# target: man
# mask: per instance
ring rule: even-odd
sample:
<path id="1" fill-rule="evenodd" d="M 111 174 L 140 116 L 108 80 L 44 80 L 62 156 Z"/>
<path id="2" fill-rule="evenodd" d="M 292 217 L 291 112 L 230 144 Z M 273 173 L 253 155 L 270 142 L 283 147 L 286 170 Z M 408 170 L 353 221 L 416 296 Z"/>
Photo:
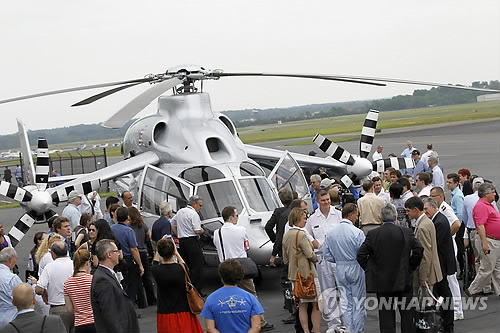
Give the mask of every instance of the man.
<path id="1" fill-rule="evenodd" d="M 396 182 L 397 183 L 393 183 L 389 189 L 391 200 L 391 204 L 395 206 L 397 213 L 397 219 L 396 224 L 400 226 L 408 227 L 410 226 L 406 212 L 405 207 L 405 202 L 402 198 L 403 191 L 403 187 L 400 183 Z"/>
<path id="2" fill-rule="evenodd" d="M 23 174 L 21 166 L 18 164 L 16 167 L 15 172 L 15 176 L 17 183 L 18 186 L 21 187 L 23 186 Z"/>
<path id="3" fill-rule="evenodd" d="M 52 226 L 54 230 L 54 232 L 58 234 L 62 237 L 64 241 L 67 246 L 68 251 L 68 255 L 71 257 L 72 255 L 70 245 L 71 232 L 69 219 L 63 216 L 59 216 L 54 219 Z"/>
<path id="4" fill-rule="evenodd" d="M 495 200 L 496 190 L 492 183 L 483 183 L 478 189 L 479 200 L 473 209 L 473 215 L 479 240 L 477 242 L 480 247 L 479 255 L 480 257 L 480 265 L 476 277 L 469 287 L 465 292 L 468 296 L 477 294 L 485 289 L 487 284 L 492 280 L 494 289 L 496 295 L 500 297 L 500 214 L 492 204 Z"/>
<path id="5" fill-rule="evenodd" d="M 449 223 L 452 237 L 452 244 L 455 257 L 459 249 L 458 248 L 455 237 L 457 232 L 462 228 L 461 223 L 459 219 L 455 214 L 453 209 L 444 201 L 444 191 L 440 187 L 436 187 L 431 190 L 431 198 L 435 200 L 439 208 L 439 210 L 447 219 Z M 449 286 L 453 296 L 454 302 L 454 313 L 455 320 L 462 320 L 464 317 L 462 306 L 460 288 L 458 281 L 457 275 L 458 274 L 454 273 L 447 276 Z M 460 190 L 456 189 L 462 194 Z M 462 243 L 463 245 L 463 238 Z"/>
<path id="6" fill-rule="evenodd" d="M 427 198 L 424 202 L 424 212 L 433 222 L 436 230 L 436 234 L 438 253 L 443 279 L 436 284 L 433 291 L 437 296 L 441 296 L 445 299 L 442 306 L 443 324 L 444 332 L 453 332 L 454 328 L 454 303 L 453 296 L 448 281 L 448 276 L 456 274 L 456 266 L 450 225 L 446 216 L 441 213 L 437 203 L 433 198 Z M 431 190 L 431 197 L 433 192 Z"/>
<path id="7" fill-rule="evenodd" d="M 12 174 L 10 168 L 9 170 L 8 166 L 5 166 L 5 168 L 3 178 L 6 182 L 10 183 L 12 178 Z"/>
<path id="8" fill-rule="evenodd" d="M 189 198 L 187 206 L 179 210 L 171 221 L 172 229 L 174 235 L 179 238 L 180 254 L 182 256 L 192 273 L 191 279 L 196 289 L 202 294 L 201 289 L 202 269 L 203 271 L 204 260 L 202 250 L 199 241 L 199 235 L 205 231 L 202 228 L 199 213 L 203 206 L 203 201 L 201 197 L 197 195 L 194 195 Z"/>
<path id="9" fill-rule="evenodd" d="M 61 177 L 61 175 L 62 174 L 58 173 L 56 169 L 53 169 L 51 173 L 52 177 Z M 58 186 L 64 183 L 62 182 L 57 182 L 53 184 L 55 185 L 53 186 Z"/>
<path id="10" fill-rule="evenodd" d="M 325 178 L 321 180 L 320 184 L 320 188 L 326 189 L 328 192 L 332 186 L 333 185 L 335 181 L 331 179 L 327 178 Z"/>
<path id="11" fill-rule="evenodd" d="M 435 151 L 433 151 L 433 145 L 431 144 L 427 144 L 427 150 L 424 154 L 423 152 L 421 159 L 425 166 L 426 171 L 430 171 L 430 169 L 428 169 L 428 159 L 431 155 L 432 156 L 438 157 L 439 156 L 437 152 Z"/>
<path id="12" fill-rule="evenodd" d="M 326 290 L 330 288 L 336 288 L 335 274 L 336 268 L 336 264 L 328 261 L 323 258 L 323 255 L 325 236 L 330 229 L 339 224 L 342 219 L 341 212 L 330 205 L 330 198 L 327 190 L 321 189 L 317 192 L 316 200 L 319 206 L 309 218 L 304 229 L 317 241 L 319 246 L 314 251 L 319 259 L 317 264 L 318 278 L 321 286 L 321 290 Z M 329 332 L 333 332 L 341 323 L 339 317 L 335 317 L 328 321 Z M 334 299 L 331 305 L 336 307 L 336 300 Z"/>
<path id="13" fill-rule="evenodd" d="M 311 199 L 313 204 L 313 210 L 315 210 L 318 208 L 318 204 L 316 199 L 317 195 L 317 191 L 320 189 L 321 181 L 321 176 L 317 174 L 313 174 L 312 176 L 311 174 L 310 180 L 311 184 L 309 186 L 309 191 L 311 195 Z"/>
<path id="14" fill-rule="evenodd" d="M 460 175 L 453 173 L 447 174 L 447 186 L 451 193 L 451 199 L 450 204 L 453 211 L 459 221 L 463 221 L 463 214 L 464 196 L 463 192 L 459 189 L 460 179 Z M 459 229 L 455 235 L 455 246 L 457 258 L 459 265 L 460 269 L 460 273 L 456 278 L 460 280 L 462 277 L 464 269 L 464 258 L 465 250 L 464 243 L 465 223 L 461 223 Z"/>
<path id="15" fill-rule="evenodd" d="M 68 195 L 68 203 L 62 212 L 61 216 L 65 217 L 69 220 L 70 231 L 74 230 L 74 228 L 80 224 L 81 213 L 78 207 L 80 206 L 81 202 L 81 197 L 77 190 L 72 190 Z"/>
<path id="16" fill-rule="evenodd" d="M 132 193 L 128 191 L 124 191 L 121 196 L 123 203 L 123 207 L 129 208 L 131 207 L 135 207 L 137 208 L 135 204 L 133 202 L 133 198 L 134 200 Z"/>
<path id="17" fill-rule="evenodd" d="M 401 332 L 414 332 L 414 307 L 408 307 L 413 295 L 412 280 L 412 272 L 416 270 L 422 259 L 424 249 L 409 228 L 396 226 L 397 213 L 394 206 L 390 204 L 382 207 L 381 214 L 383 223 L 381 227 L 368 232 L 366 239 L 358 251 L 357 260 L 366 273 L 367 292 L 375 292 L 379 301 L 379 326 L 381 332 L 396 332 L 396 318 L 395 307 L 398 308 L 401 318 Z M 388 304 L 381 308 L 380 304 Z"/>
<path id="18" fill-rule="evenodd" d="M 363 182 L 363 190 L 365 191 L 365 195 L 362 198 L 358 199 L 359 213 L 359 224 L 361 229 L 364 233 L 366 235 L 368 231 L 380 226 L 382 222 L 380 215 L 380 211 L 383 206 L 384 208 L 384 200 L 377 196 L 374 192 L 374 184 L 372 180 L 367 180 Z"/>
<path id="19" fill-rule="evenodd" d="M 383 147 L 380 145 L 379 145 L 374 153 L 373 153 L 372 157 L 372 161 L 376 161 L 382 159 L 383 159 L 382 150 L 383 152 Z"/>
<path id="20" fill-rule="evenodd" d="M 441 187 L 444 191 L 445 185 L 444 176 L 442 171 L 440 167 L 438 165 L 438 158 L 435 156 L 430 156 L 428 159 L 428 165 L 432 172 L 432 187 Z"/>
<path id="21" fill-rule="evenodd" d="M 15 318 L 17 312 L 16 308 L 12 303 L 12 292 L 15 286 L 22 283 L 21 279 L 16 275 L 11 272 L 16 264 L 17 258 L 17 254 L 14 248 L 6 247 L 0 251 L 0 327 L 5 325 Z"/>
<path id="22" fill-rule="evenodd" d="M 245 332 L 260 332 L 261 320 L 260 315 L 265 312 L 256 297 L 250 293 L 237 287 L 238 282 L 242 280 L 244 275 L 242 265 L 234 259 L 228 259 L 219 265 L 218 272 L 224 286 L 211 293 L 207 298 L 201 314 L 205 319 L 206 328 L 208 333 L 218 332 L 222 333 Z"/>
<path id="23" fill-rule="evenodd" d="M 151 239 L 153 243 L 154 248 L 156 248 L 156 243 L 165 235 L 171 235 L 172 233 L 171 228 L 171 224 L 169 219 L 172 217 L 172 206 L 167 200 L 160 205 L 160 216 L 153 224 L 151 231 Z"/>
<path id="24" fill-rule="evenodd" d="M 217 250 L 219 260 L 221 263 L 228 259 L 247 258 L 247 252 L 249 249 L 248 237 L 245 228 L 237 225 L 238 219 L 238 212 L 236 208 L 232 206 L 227 206 L 221 212 L 225 224 L 219 229 L 214 231 L 214 237 L 213 235 L 214 244 Z M 237 284 L 238 287 L 248 292 L 257 298 L 255 286 L 252 279 L 241 279 Z M 261 314 L 261 332 L 274 329 L 274 326 L 266 322 L 263 314 Z"/>
<path id="25" fill-rule="evenodd" d="M 110 212 L 110 207 L 115 204 L 117 204 L 119 203 L 119 199 L 117 197 L 111 196 L 107 198 L 106 199 L 106 210 L 103 216 L 103 217 L 108 223 L 111 227 L 115 223 L 112 218 Z"/>
<path id="26" fill-rule="evenodd" d="M 140 332 L 139 327 L 133 303 L 124 291 L 116 274 L 113 269 L 119 262 L 119 251 L 116 245 L 112 240 L 105 239 L 99 241 L 96 245 L 96 255 L 99 261 L 99 265 L 92 279 L 91 296 L 91 302 L 94 315 L 96 330 L 99 333 L 115 332 L 126 333 Z"/>
<path id="27" fill-rule="evenodd" d="M 100 205 L 101 198 L 97 191 L 94 191 L 82 196 L 81 201 L 79 208 L 81 214 L 86 213 L 92 215 L 94 221 L 104 218 L 101 210 Z"/>
<path id="28" fill-rule="evenodd" d="M 135 303 L 138 287 L 142 283 L 140 278 L 144 273 L 144 269 L 141 261 L 135 232 L 127 223 L 128 221 L 128 209 L 124 207 L 120 207 L 115 212 L 118 223 L 111 226 L 113 232 L 121 247 L 123 254 L 123 261 L 120 266 L 123 277 L 124 288 L 131 300 Z"/>
<path id="29" fill-rule="evenodd" d="M 460 188 L 462 191 L 464 196 L 466 196 L 474 193 L 470 179 L 471 175 L 470 170 L 465 168 L 463 168 L 457 171 L 460 178 Z"/>
<path id="30" fill-rule="evenodd" d="M 417 149 L 414 146 L 413 148 L 413 143 L 410 141 L 408 141 L 407 144 L 407 148 L 402 151 L 401 156 L 403 156 L 407 158 L 411 158 L 412 156 L 412 152 Z M 407 170 L 405 169 L 401 169 L 401 174 L 406 174 L 407 172 Z"/>
<path id="31" fill-rule="evenodd" d="M 424 214 L 424 203 L 420 197 L 414 197 L 407 200 L 405 205 L 409 219 L 415 219 L 416 221 L 415 237 L 423 247 L 423 254 L 421 262 L 414 275 L 413 281 L 414 295 L 418 295 L 419 288 L 421 289 L 423 297 L 429 297 L 426 288 L 426 284 L 432 290 L 433 285 L 443 280 L 438 253 L 437 246 L 436 230 L 434 225 L 430 219 Z"/>
<path id="32" fill-rule="evenodd" d="M 285 211 L 292 201 L 292 193 L 289 189 L 283 188 L 279 191 L 278 195 L 283 206 L 284 207 L 279 207 L 275 208 L 271 217 L 268 221 L 265 226 L 265 230 L 271 242 L 276 243 L 276 234 L 274 230 L 282 213 Z"/>
<path id="33" fill-rule="evenodd" d="M 53 261 L 46 265 L 35 288 L 35 292 L 39 295 L 42 295 L 46 292 L 48 296 L 48 303 L 50 306 L 49 314 L 60 316 L 68 333 L 74 329 L 74 317 L 73 313 L 68 312 L 65 306 L 64 289 L 64 282 L 73 275 L 73 263 L 67 254 L 67 244 L 61 241 L 57 241 L 52 244 L 50 249 Z"/>
<path id="34" fill-rule="evenodd" d="M 403 200 L 403 203 L 407 201 L 409 198 L 414 196 L 413 192 L 411 190 L 411 185 L 409 179 L 405 177 L 400 177 L 402 178 L 398 178 L 396 182 L 402 185 L 403 189 L 403 191 L 401 195 L 401 199 Z"/>
<path id="35" fill-rule="evenodd" d="M 413 182 L 417 181 L 416 180 L 416 175 L 421 172 L 424 172 L 426 168 L 426 164 L 420 159 L 420 153 L 417 149 L 412 152 L 412 158 L 416 166 L 412 169 L 408 169 L 409 174 L 411 174 Z"/>
<path id="36" fill-rule="evenodd" d="M 386 192 L 383 187 L 382 180 L 380 177 L 376 176 L 377 177 L 373 177 L 372 180 L 374 184 L 374 191 L 375 195 L 376 195 L 384 200 L 385 205 L 386 204 L 390 203 L 390 197 L 389 193 Z"/>
<path id="37" fill-rule="evenodd" d="M 431 184 L 431 175 L 427 172 L 421 172 L 416 175 L 416 188 L 418 192 L 418 196 L 420 197 L 427 196 L 425 197 L 430 197 L 430 192 L 433 186 Z"/>
<path id="38" fill-rule="evenodd" d="M 45 316 L 34 311 L 34 308 L 36 301 L 33 291 L 32 286 L 26 283 L 19 283 L 14 289 L 12 293 L 12 303 L 17 309 L 17 314 L 14 320 L 4 327 L 0 328 L 0 333 L 38 332 L 43 333 L 65 333 L 66 329 L 60 317 L 58 316 Z"/>
<path id="39" fill-rule="evenodd" d="M 366 320 L 366 311 L 364 307 L 364 303 L 359 301 L 366 297 L 365 275 L 360 266 L 356 260 L 358 250 L 365 239 L 364 233 L 353 225 L 358 218 L 359 212 L 357 206 L 352 203 L 347 203 L 342 210 L 342 219 L 340 223 L 331 228 L 326 234 L 324 244 L 324 260 L 332 263 L 336 263 L 336 282 L 338 283 L 341 303 L 341 308 L 346 310 L 343 314 L 343 321 L 345 326 L 352 332 L 363 332 Z M 328 300 L 336 297 L 335 293 L 330 290 L 324 289 L 322 285 L 322 295 L 324 299 Z M 329 301 L 324 302 L 329 305 Z M 354 306 L 359 303 L 359 307 Z"/>

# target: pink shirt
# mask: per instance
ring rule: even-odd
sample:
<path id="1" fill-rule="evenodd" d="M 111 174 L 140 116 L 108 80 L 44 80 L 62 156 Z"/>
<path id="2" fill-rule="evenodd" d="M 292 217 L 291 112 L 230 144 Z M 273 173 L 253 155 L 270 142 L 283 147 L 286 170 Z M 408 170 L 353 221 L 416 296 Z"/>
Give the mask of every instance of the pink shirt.
<path id="1" fill-rule="evenodd" d="M 487 236 L 493 237 L 500 240 L 500 214 L 494 207 L 491 203 L 487 202 L 484 198 L 480 198 L 473 209 L 473 216 L 476 227 L 476 230 L 478 225 L 484 225 Z"/>

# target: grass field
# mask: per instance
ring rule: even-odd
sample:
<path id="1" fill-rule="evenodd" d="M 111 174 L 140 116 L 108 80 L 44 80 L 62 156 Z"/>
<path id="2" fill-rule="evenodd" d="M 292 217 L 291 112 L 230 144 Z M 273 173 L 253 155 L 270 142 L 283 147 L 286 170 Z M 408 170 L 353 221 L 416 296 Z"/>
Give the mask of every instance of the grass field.
<path id="1" fill-rule="evenodd" d="M 247 127 L 238 129 L 241 138 L 244 143 L 253 143 L 282 140 L 298 138 L 309 138 L 307 145 L 310 144 L 310 139 L 319 132 L 323 135 L 336 135 L 355 132 L 358 138 L 365 117 L 365 113 L 364 114 L 352 115 L 300 121 L 287 123 L 256 126 Z M 500 103 L 496 102 L 491 102 L 487 103 L 478 103 L 438 107 L 434 107 L 396 111 L 380 112 L 377 129 L 385 129 L 434 124 L 468 120 L 488 119 L 500 117 Z M 338 138 L 342 141 L 346 141 L 352 139 L 352 134 L 343 138 Z M 293 145 L 302 144 L 298 142 Z"/>

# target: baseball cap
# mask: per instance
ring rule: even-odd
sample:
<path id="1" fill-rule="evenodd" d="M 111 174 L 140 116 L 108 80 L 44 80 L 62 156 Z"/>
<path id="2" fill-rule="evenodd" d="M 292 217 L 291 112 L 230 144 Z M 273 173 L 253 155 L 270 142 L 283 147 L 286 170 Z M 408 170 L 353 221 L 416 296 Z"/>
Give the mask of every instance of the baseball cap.
<path id="1" fill-rule="evenodd" d="M 80 195 L 77 190 L 72 190 L 68 195 L 68 201 L 70 201 L 70 202 L 75 198 L 80 197 Z"/>
<path id="2" fill-rule="evenodd" d="M 413 150 L 412 153 L 412 155 L 420 155 L 420 152 L 417 150 Z"/>
<path id="3" fill-rule="evenodd" d="M 327 178 L 326 178 L 322 180 L 320 184 L 320 187 L 326 188 L 332 185 L 335 181 L 331 179 Z"/>
<path id="4" fill-rule="evenodd" d="M 314 156 L 318 154 L 314 151 L 311 151 L 307 154 L 310 156 Z"/>
<path id="5" fill-rule="evenodd" d="M 473 181 L 473 188 L 476 185 L 480 185 L 484 183 L 484 179 L 480 177 L 476 177 Z"/>

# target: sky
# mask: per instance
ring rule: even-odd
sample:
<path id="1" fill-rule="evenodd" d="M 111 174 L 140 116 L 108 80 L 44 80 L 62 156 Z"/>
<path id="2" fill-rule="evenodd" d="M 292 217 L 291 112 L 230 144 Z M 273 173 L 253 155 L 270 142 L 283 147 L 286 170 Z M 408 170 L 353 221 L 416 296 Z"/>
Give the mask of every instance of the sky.
<path id="1" fill-rule="evenodd" d="M 385 1 L 294 1 L 123 1 L 63 1 L 1 0 L 0 5 L 0 100 L 40 92 L 78 86 L 140 78 L 149 73 L 159 73 L 181 64 L 194 64 L 213 69 L 219 68 L 227 72 L 260 72 L 338 74 L 380 77 L 469 85 L 474 81 L 500 80 L 500 1 Z M 390 84 L 385 88 L 317 80 L 277 78 L 223 78 L 204 83 L 204 91 L 210 93 L 213 110 L 257 109 L 392 97 L 426 87 Z M 28 129 L 42 129 L 103 122 L 133 98 L 149 87 L 145 84 L 121 92 L 88 106 L 71 108 L 71 104 L 101 91 L 93 90 L 54 96 L 0 105 L 0 135 L 17 132 L 16 118 L 22 119 Z M 138 115 L 147 115 L 156 111 L 154 102 Z"/>

